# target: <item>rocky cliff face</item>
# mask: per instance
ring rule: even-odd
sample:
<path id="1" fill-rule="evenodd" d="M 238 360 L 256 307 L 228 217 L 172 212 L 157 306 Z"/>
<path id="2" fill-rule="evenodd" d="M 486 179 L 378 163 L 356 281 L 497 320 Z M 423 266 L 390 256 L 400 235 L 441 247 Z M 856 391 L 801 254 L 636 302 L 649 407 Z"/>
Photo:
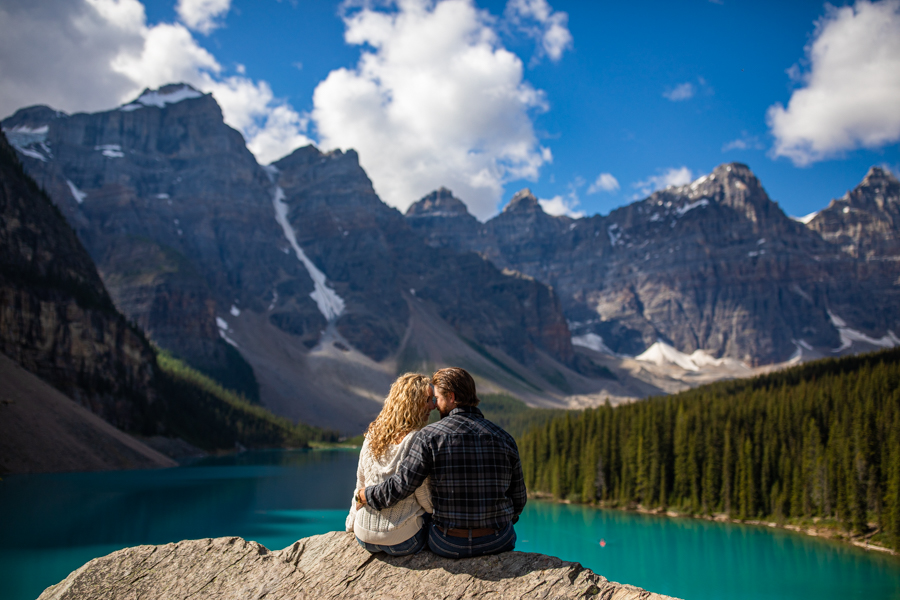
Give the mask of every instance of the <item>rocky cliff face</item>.
<path id="1" fill-rule="evenodd" d="M 214 99 L 182 84 L 144 92 L 134 102 L 107 112 L 67 115 L 42 106 L 23 109 L 2 122 L 27 171 L 45 188 L 87 247 L 116 305 L 159 345 L 253 399 L 257 373 L 262 401 L 283 415 L 333 427 L 349 422 L 356 434 L 358 419 L 370 419 L 373 400 L 382 397 L 412 334 L 410 301 L 452 326 L 456 336 L 529 365 L 541 355 L 564 365 L 574 364 L 570 335 L 557 296 L 545 284 L 518 274 L 506 274 L 477 254 L 428 246 L 397 211 L 380 202 L 353 151 L 324 154 L 312 147 L 300 149 L 269 167 L 259 167 L 238 132 L 225 125 Z M 341 352 L 316 359 L 309 354 L 335 347 Z M 314 411 L 292 406 L 314 402 Z"/>
<path id="2" fill-rule="evenodd" d="M 14 151 L 0 135 L 0 351 L 106 420 L 120 427 L 133 430 L 147 422 L 147 413 L 156 398 L 152 385 L 155 363 L 154 353 L 138 329 L 129 325 L 115 309 L 89 256 L 60 213 L 46 196 L 24 173 Z"/>
<path id="3" fill-rule="evenodd" d="M 609 214 L 574 220 L 546 215 L 529 191 L 520 192 L 501 214 L 462 236 L 453 236 L 454 229 L 422 200 L 410 209 L 409 222 L 435 244 L 461 244 L 488 257 L 497 265 L 515 269 L 553 286 L 560 296 L 575 337 L 598 336 L 610 350 L 636 356 L 659 340 L 687 353 L 702 349 L 713 356 L 735 358 L 754 365 L 784 361 L 804 348 L 820 348 L 825 352 L 844 346 L 846 329 L 879 342 L 900 328 L 900 316 L 897 309 L 897 263 L 861 261 L 838 248 L 828 239 L 787 217 L 769 197 L 748 167 L 735 163 L 722 166 L 686 186 L 668 188 Z M 879 227 L 866 228 L 865 245 L 889 248 L 891 236 L 892 186 L 884 178 L 872 173 L 858 190 L 847 196 L 870 211 Z"/>
<path id="4" fill-rule="evenodd" d="M 578 564 L 539 554 L 515 552 L 469 559 L 445 559 L 426 551 L 407 557 L 372 555 L 357 545 L 351 533 L 335 532 L 303 539 L 280 551 L 271 552 L 261 545 L 238 538 L 225 538 L 185 541 L 174 544 L 128 548 L 89 562 L 60 583 L 45 590 L 38 600 L 91 599 L 129 597 L 257 598 L 278 599 L 299 598 L 338 599 L 441 598 L 448 600 L 488 597 L 502 599 L 551 599 L 602 598 L 612 600 L 664 600 L 670 598 L 631 586 L 611 582 Z"/>
<path id="5" fill-rule="evenodd" d="M 281 271 L 298 272 L 297 266 L 272 243 L 281 233 L 273 217 L 267 177 L 245 146 L 242 135 L 224 124 L 220 109 L 211 96 L 201 94 L 186 86 L 167 86 L 157 91 L 146 91 L 134 102 L 115 110 L 98 113 L 67 115 L 43 107 L 25 108 L 3 122 L 3 127 L 19 151 L 26 169 L 51 196 L 82 239 L 98 267 L 116 304 L 155 340 L 209 373 L 233 368 L 216 324 L 216 307 L 245 306 L 261 309 Z"/>
<path id="6" fill-rule="evenodd" d="M 429 247 L 410 227 L 400 213 L 381 202 L 360 165 L 355 152 L 323 154 L 308 146 L 273 164 L 279 188 L 283 192 L 288 209 L 288 219 L 308 257 L 323 269 L 346 306 L 336 320 L 338 331 L 357 348 L 378 361 L 397 351 L 409 321 L 408 298 L 413 297 L 431 303 L 442 317 L 468 339 L 502 349 L 521 362 L 531 362 L 538 348 L 564 363 L 572 361 L 571 343 L 557 297 L 545 286 L 528 278 L 505 274 L 477 255 L 452 249 Z"/>

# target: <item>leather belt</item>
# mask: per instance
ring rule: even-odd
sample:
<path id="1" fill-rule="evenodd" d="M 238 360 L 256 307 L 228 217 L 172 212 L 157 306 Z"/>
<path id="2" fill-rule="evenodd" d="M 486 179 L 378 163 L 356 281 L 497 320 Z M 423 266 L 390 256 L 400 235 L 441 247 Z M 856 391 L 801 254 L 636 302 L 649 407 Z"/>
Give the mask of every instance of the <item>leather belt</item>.
<path id="1" fill-rule="evenodd" d="M 448 536 L 467 538 L 472 537 L 480 537 L 488 535 L 496 534 L 498 530 L 490 528 L 470 529 L 454 529 L 450 528 L 446 529 L 440 528 Z"/>

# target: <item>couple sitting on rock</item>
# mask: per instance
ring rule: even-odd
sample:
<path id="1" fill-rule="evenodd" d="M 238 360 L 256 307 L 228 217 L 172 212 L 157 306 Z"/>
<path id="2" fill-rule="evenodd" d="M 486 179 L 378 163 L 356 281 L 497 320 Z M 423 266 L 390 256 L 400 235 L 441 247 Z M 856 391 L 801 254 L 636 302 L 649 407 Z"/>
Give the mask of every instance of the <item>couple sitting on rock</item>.
<path id="1" fill-rule="evenodd" d="M 354 532 L 360 545 L 371 553 L 382 552 L 397 556 L 417 553 L 427 546 L 435 553 L 444 557 L 463 558 L 503 552 L 514 549 L 516 537 L 513 527 L 526 503 L 526 491 L 517 445 L 508 433 L 485 418 L 479 409 L 474 379 L 462 368 L 445 368 L 436 372 L 431 379 L 423 375 L 407 373 L 395 381 L 379 415 L 368 428 L 359 458 L 356 491 L 346 523 L 346 530 Z M 442 417 L 438 422 L 426 426 L 429 414 L 436 407 Z"/>

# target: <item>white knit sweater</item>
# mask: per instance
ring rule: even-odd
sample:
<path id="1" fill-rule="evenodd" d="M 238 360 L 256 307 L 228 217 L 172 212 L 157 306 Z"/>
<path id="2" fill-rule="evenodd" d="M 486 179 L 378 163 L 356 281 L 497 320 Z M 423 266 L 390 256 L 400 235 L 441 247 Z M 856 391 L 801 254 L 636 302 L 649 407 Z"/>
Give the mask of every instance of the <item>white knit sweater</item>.
<path id="1" fill-rule="evenodd" d="M 430 481 L 426 479 L 424 483 L 411 495 L 390 508 L 379 511 L 366 505 L 357 511 L 355 497 L 351 502 L 350 512 L 345 521 L 346 531 L 353 531 L 358 538 L 364 542 L 380 545 L 393 545 L 407 540 L 417 533 L 423 525 L 422 514 L 432 512 Z M 406 456 L 416 432 L 411 432 L 405 436 L 401 442 L 390 446 L 382 457 L 375 459 L 369 450 L 368 439 L 364 441 L 360 454 L 357 472 L 357 481 L 354 491 L 382 483 L 396 472 L 399 465 Z"/>

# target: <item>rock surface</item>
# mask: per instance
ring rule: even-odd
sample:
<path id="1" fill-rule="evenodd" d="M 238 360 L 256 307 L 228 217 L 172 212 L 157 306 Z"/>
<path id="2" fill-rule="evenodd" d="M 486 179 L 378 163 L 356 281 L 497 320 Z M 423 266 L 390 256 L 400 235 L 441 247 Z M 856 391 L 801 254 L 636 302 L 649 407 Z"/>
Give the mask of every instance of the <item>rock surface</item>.
<path id="1" fill-rule="evenodd" d="M 45 590 L 38 600 L 111 600 L 121 598 L 276 599 L 365 599 L 370 600 L 424 598 L 449 600 L 482 598 L 515 599 L 552 599 L 601 598 L 605 600 L 664 600 L 669 597 L 651 593 L 636 587 L 611 582 L 579 565 L 542 554 L 510 552 L 492 556 L 458 560 L 441 558 L 427 551 L 408 557 L 373 556 L 358 546 L 350 533 L 334 532 L 299 540 L 288 548 L 273 552 L 256 543 L 233 537 L 185 541 L 167 545 L 127 548 L 87 563 L 60 583 Z"/>

